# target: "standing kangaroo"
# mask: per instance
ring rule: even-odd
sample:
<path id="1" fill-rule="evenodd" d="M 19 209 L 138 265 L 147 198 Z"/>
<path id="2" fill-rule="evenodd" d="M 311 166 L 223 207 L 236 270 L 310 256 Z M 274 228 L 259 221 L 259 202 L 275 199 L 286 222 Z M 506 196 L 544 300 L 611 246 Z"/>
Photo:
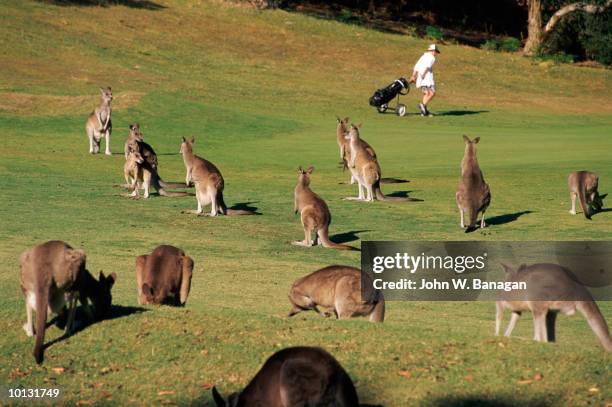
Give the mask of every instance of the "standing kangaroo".
<path id="1" fill-rule="evenodd" d="M 110 148 L 110 138 L 112 130 L 111 111 L 111 102 L 113 98 L 111 87 L 107 87 L 106 89 L 100 88 L 102 95 L 102 102 L 88 117 L 86 124 L 86 130 L 89 140 L 89 153 L 94 154 L 99 153 L 100 147 L 100 142 L 103 135 L 105 138 L 105 155 L 112 155 Z"/>
<path id="2" fill-rule="evenodd" d="M 180 149 L 187 171 L 186 183 L 188 186 L 192 180 L 195 185 L 197 204 L 197 210 L 192 212 L 199 215 L 203 213 L 204 206 L 211 205 L 211 211 L 209 216 L 228 215 L 254 215 L 255 211 L 228 209 L 223 198 L 224 180 L 218 168 L 211 162 L 195 155 L 193 149 L 194 138 L 188 140 L 183 137 Z"/>
<path id="3" fill-rule="evenodd" d="M 503 318 L 504 307 L 512 311 L 511 319 L 504 336 L 509 337 L 523 311 L 531 311 L 534 319 L 534 340 L 544 342 L 555 339 L 554 328 L 556 315 L 559 311 L 567 315 L 573 315 L 577 309 L 581 312 L 606 351 L 612 351 L 612 340 L 605 320 L 596 304 L 587 290 L 570 271 L 556 264 L 541 263 L 543 264 L 522 265 L 516 270 L 508 265 L 502 264 L 506 272 L 506 281 L 513 282 L 525 282 L 527 286 L 527 291 L 522 293 L 506 292 L 501 292 L 499 299 L 496 303 L 496 323 L 495 334 L 499 335 Z"/>
<path id="4" fill-rule="evenodd" d="M 292 244 L 296 245 L 309 247 L 313 245 L 312 237 L 312 233 L 315 232 L 315 241 L 327 248 L 332 248 L 342 250 L 358 250 L 352 246 L 334 243 L 329 238 L 329 226 L 331 222 L 331 214 L 325 201 L 310 189 L 310 176 L 314 170 L 314 166 L 305 171 L 300 166 L 298 169 L 298 181 L 294 193 L 294 210 L 296 214 L 300 211 L 301 222 L 304 230 L 305 238 L 303 241 L 293 241 Z"/>
<path id="5" fill-rule="evenodd" d="M 576 215 L 576 199 L 578 196 L 584 216 L 590 220 L 593 213 L 601 210 L 603 206 L 603 200 L 607 194 L 600 196 L 598 192 L 598 182 L 599 178 L 597 174 L 587 171 L 578 171 L 570 174 L 568 178 L 568 183 L 572 207 L 569 214 Z"/>
<path id="6" fill-rule="evenodd" d="M 349 155 L 348 166 L 353 176 L 358 184 L 358 197 L 348 197 L 345 199 L 371 202 L 375 200 L 392 201 L 402 201 L 406 202 L 411 201 L 416 202 L 422 200 L 408 197 L 393 197 L 384 195 L 380 186 L 382 180 L 381 175 L 381 169 L 377 159 L 369 145 L 363 143 L 359 133 L 359 126 L 351 125 L 350 129 L 346 138 L 349 142 Z M 392 181 L 395 179 L 388 179 Z"/>
<path id="7" fill-rule="evenodd" d="M 138 256 L 136 260 L 136 275 L 138 291 L 138 302 L 142 305 L 147 304 L 184 306 L 189 294 L 194 264 L 193 260 L 182 250 L 169 245 L 160 245 L 149 255 Z"/>
<path id="8" fill-rule="evenodd" d="M 362 298 L 362 274 L 360 270 L 354 267 L 334 265 L 316 271 L 295 281 L 290 289 L 289 297 L 292 307 L 288 315 L 290 317 L 302 311 L 313 310 L 323 317 L 328 315 L 320 311 L 317 306 L 332 308 L 337 318 L 345 319 L 357 316 L 367 316 L 371 322 L 383 322 L 385 313 L 385 302 L 381 290 L 375 290 L 369 298 Z"/>
<path id="9" fill-rule="evenodd" d="M 76 299 L 80 300 L 88 314 L 92 315 L 87 300 L 91 300 L 94 306 L 94 317 L 98 319 L 106 316 L 110 312 L 112 299 L 111 294 L 111 289 L 116 279 L 115 272 L 107 277 L 100 271 L 99 282 L 86 270 L 86 255 L 82 250 L 74 249 L 66 243 L 61 241 L 49 241 L 24 252 L 20 257 L 20 286 L 26 301 L 26 311 L 27 321 L 23 327 L 28 336 L 36 335 L 35 345 L 33 354 L 37 363 L 42 363 L 43 359 L 45 329 L 48 312 L 62 313 L 67 300 L 69 308 L 66 329 L 67 334 L 71 334 L 76 308 Z M 36 329 L 34 325 L 32 311 L 36 311 Z"/>
<path id="10" fill-rule="evenodd" d="M 357 392 L 350 377 L 337 360 L 325 350 L 317 347 L 292 347 L 280 350 L 269 358 L 247 386 L 239 393 L 232 394 L 226 402 L 213 386 L 212 392 L 215 403 L 219 407 L 325 407 L 329 406 L 344 407 L 359 407 Z"/>
<path id="11" fill-rule="evenodd" d="M 348 127 L 347 127 L 349 119 L 348 117 L 341 119 L 337 116 L 337 129 L 336 133 L 337 141 L 340 151 L 340 156 L 343 169 L 348 169 L 348 162 L 350 158 L 350 144 L 347 138 L 348 132 Z M 360 138 L 360 143 L 373 158 L 376 158 L 376 154 L 373 148 L 364 140 Z M 350 184 L 354 184 L 356 180 L 352 174 L 351 175 Z"/>
<path id="12" fill-rule="evenodd" d="M 469 218 L 469 224 L 466 230 L 468 232 L 475 230 L 477 221 L 478 213 L 482 211 L 482 217 L 480 227 L 482 228 L 486 227 L 484 214 L 490 203 L 491 199 L 491 195 L 489 187 L 484 178 L 476 157 L 476 145 L 479 141 L 481 137 L 476 137 L 473 141 L 464 135 L 463 137 L 465 144 L 464 156 L 461 163 L 461 173 L 462 179 L 459 184 L 456 194 L 456 200 L 460 213 L 460 219 L 461 228 L 465 228 L 464 214 L 466 211 Z"/>

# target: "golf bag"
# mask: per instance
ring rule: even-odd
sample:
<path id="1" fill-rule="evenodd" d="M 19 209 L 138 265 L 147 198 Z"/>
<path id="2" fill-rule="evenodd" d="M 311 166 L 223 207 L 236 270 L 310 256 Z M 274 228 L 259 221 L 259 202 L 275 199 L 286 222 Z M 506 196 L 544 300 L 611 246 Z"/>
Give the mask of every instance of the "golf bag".
<path id="1" fill-rule="evenodd" d="M 394 98 L 399 94 L 407 94 L 402 92 L 404 90 L 409 88 L 409 82 L 405 78 L 401 77 L 386 87 L 376 90 L 369 100 L 369 104 L 377 108 L 387 104 Z"/>

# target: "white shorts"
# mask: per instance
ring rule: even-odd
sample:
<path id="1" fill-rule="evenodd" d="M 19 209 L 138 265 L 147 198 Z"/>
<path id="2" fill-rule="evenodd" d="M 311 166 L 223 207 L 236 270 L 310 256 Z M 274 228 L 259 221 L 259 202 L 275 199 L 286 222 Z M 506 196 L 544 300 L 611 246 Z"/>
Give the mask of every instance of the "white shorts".
<path id="1" fill-rule="evenodd" d="M 419 89 L 424 93 L 431 92 L 435 93 L 435 86 L 431 85 L 433 86 L 421 86 Z"/>

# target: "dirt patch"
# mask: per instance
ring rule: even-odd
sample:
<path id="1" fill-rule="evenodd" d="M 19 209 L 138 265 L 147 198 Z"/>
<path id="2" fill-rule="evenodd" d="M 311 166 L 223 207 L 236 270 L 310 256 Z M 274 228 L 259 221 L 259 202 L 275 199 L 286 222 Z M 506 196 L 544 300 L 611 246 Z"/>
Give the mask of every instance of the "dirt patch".
<path id="1" fill-rule="evenodd" d="M 0 112 L 17 115 L 32 116 L 51 116 L 79 114 L 87 115 L 99 102 L 97 97 L 90 95 L 69 96 L 47 95 L 39 95 L 24 93 L 7 92 L 5 93 L 0 93 Z M 130 92 L 128 91 L 115 94 L 112 106 L 113 110 L 123 110 L 137 105 L 145 93 L 141 92 Z"/>

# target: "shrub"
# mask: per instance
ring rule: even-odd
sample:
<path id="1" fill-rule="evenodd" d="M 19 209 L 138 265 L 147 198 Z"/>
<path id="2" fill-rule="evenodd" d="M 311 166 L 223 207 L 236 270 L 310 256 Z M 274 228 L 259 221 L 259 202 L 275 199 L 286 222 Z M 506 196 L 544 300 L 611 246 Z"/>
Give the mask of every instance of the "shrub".
<path id="1" fill-rule="evenodd" d="M 509 52 L 517 52 L 521 47 L 521 41 L 516 38 L 512 37 L 508 37 L 504 39 L 499 43 L 499 49 L 500 51 Z"/>
<path id="2" fill-rule="evenodd" d="M 481 49 L 487 50 L 490 51 L 496 51 L 498 50 L 500 45 L 498 40 L 492 39 L 490 39 L 485 42 L 486 43 L 481 44 Z"/>
<path id="3" fill-rule="evenodd" d="M 442 41 L 443 39 L 443 35 L 442 31 L 438 28 L 433 26 L 427 26 L 425 30 L 425 36 L 433 40 L 438 41 Z"/>

